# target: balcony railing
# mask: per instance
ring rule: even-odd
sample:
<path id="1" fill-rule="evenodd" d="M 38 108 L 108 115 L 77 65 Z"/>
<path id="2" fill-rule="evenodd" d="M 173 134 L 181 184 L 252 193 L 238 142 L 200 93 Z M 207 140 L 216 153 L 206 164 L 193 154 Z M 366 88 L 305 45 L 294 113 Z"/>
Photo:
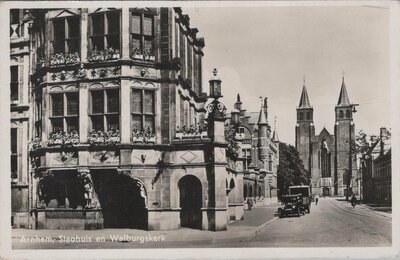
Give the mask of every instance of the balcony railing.
<path id="1" fill-rule="evenodd" d="M 78 131 L 73 131 L 67 132 L 57 131 L 59 132 L 54 132 L 50 133 L 48 139 L 47 144 L 48 146 L 59 145 L 71 145 L 78 144 L 79 142 L 79 136 Z"/>
<path id="2" fill-rule="evenodd" d="M 75 64 L 80 62 L 80 56 L 79 52 L 75 52 L 71 53 L 58 53 L 50 55 L 49 60 L 49 65 L 52 66 L 57 66 L 69 64 Z"/>
<path id="3" fill-rule="evenodd" d="M 89 144 L 92 145 L 114 145 L 118 143 L 120 143 L 120 135 L 119 130 L 111 130 L 107 131 L 97 130 L 98 131 L 93 131 L 89 133 L 88 140 Z"/>
<path id="4" fill-rule="evenodd" d="M 88 52 L 88 55 L 87 60 L 90 62 L 99 62 L 107 60 L 112 60 L 119 59 L 120 57 L 120 51 L 111 47 L 110 48 L 102 50 L 94 49 Z"/>
<path id="5" fill-rule="evenodd" d="M 185 125 L 181 127 L 179 126 L 176 127 L 176 131 L 175 138 L 182 139 L 194 139 L 198 138 L 202 139 L 208 137 L 207 129 L 207 125 L 203 124 L 205 125 L 196 124 L 198 125 L 193 125 L 187 126 Z"/>

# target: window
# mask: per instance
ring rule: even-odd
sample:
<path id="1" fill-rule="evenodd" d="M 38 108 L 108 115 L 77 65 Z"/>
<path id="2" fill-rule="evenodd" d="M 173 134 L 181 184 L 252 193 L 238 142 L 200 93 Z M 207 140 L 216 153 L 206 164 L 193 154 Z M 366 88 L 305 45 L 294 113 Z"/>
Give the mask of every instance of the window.
<path id="1" fill-rule="evenodd" d="M 155 116 L 155 110 L 154 91 L 149 90 L 133 89 L 131 96 L 131 102 L 132 124 L 132 130 L 145 130 L 150 129 L 154 134 L 155 124 L 154 126 Z"/>
<path id="2" fill-rule="evenodd" d="M 306 112 L 306 119 L 309 120 L 311 119 L 310 112 Z"/>
<path id="3" fill-rule="evenodd" d="M 103 50 L 112 48 L 115 52 L 117 49 L 119 54 L 120 46 L 120 12 L 116 10 L 112 11 L 100 13 L 96 13 L 91 15 L 91 27 L 92 29 L 90 38 L 91 48 L 93 50 Z"/>
<path id="4" fill-rule="evenodd" d="M 119 89 L 110 89 L 108 90 L 99 90 L 91 91 L 91 116 L 92 130 L 97 131 L 102 131 L 119 130 Z"/>
<path id="5" fill-rule="evenodd" d="M 20 19 L 20 10 L 18 9 L 10 9 L 10 24 L 18 24 Z"/>
<path id="6" fill-rule="evenodd" d="M 78 92 L 67 92 L 65 93 L 59 93 L 51 94 L 51 114 L 50 118 L 52 125 L 52 132 L 68 132 L 79 131 L 79 96 Z"/>
<path id="7" fill-rule="evenodd" d="M 268 157 L 268 170 L 271 171 L 272 171 L 273 163 L 272 156 L 271 153 Z"/>
<path id="8" fill-rule="evenodd" d="M 249 166 L 250 165 L 252 160 L 251 157 L 251 149 L 242 149 L 243 157 L 245 158 L 244 163 L 244 170 L 248 170 Z"/>
<path id="9" fill-rule="evenodd" d="M 53 34 L 52 49 L 53 47 L 52 53 L 55 54 L 80 53 L 80 16 L 71 16 L 69 17 L 57 18 L 53 20 Z"/>
<path id="10" fill-rule="evenodd" d="M 152 15 L 150 15 L 139 13 L 132 13 L 131 18 L 131 33 L 132 51 L 132 55 L 139 54 L 146 54 L 150 56 L 154 56 L 153 49 L 154 27 L 154 20 Z"/>
<path id="11" fill-rule="evenodd" d="M 36 109 L 35 122 L 36 136 L 41 136 L 42 132 L 42 104 L 40 99 L 38 100 L 36 100 Z"/>
<path id="12" fill-rule="evenodd" d="M 300 111 L 298 119 L 301 120 L 303 120 L 303 113 L 301 112 Z"/>
<path id="13" fill-rule="evenodd" d="M 339 118 L 343 118 L 344 114 L 342 110 L 340 110 L 339 113 Z"/>
<path id="14" fill-rule="evenodd" d="M 12 178 L 16 178 L 17 177 L 18 169 L 18 137 L 17 133 L 18 129 L 16 128 L 11 128 L 11 174 Z"/>
<path id="15" fill-rule="evenodd" d="M 10 68 L 11 78 L 10 87 L 11 95 L 10 97 L 11 101 L 18 101 L 19 97 L 19 68 L 16 64 L 16 66 L 11 66 Z"/>
<path id="16" fill-rule="evenodd" d="M 238 129 L 238 133 L 242 134 L 243 133 L 245 132 L 245 128 L 243 127 L 239 127 Z"/>
<path id="17" fill-rule="evenodd" d="M 351 114 L 350 110 L 347 110 L 346 113 L 346 118 L 351 118 Z"/>

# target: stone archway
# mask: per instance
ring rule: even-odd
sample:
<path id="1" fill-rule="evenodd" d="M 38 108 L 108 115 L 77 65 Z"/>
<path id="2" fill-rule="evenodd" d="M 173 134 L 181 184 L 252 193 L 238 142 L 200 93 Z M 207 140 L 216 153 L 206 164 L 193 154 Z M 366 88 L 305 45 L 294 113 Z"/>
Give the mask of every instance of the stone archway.
<path id="1" fill-rule="evenodd" d="M 103 171 L 92 174 L 95 189 L 98 195 L 99 202 L 102 209 L 104 221 L 104 228 L 123 228 L 146 229 L 148 228 L 148 216 L 146 204 L 146 192 L 142 182 L 127 175 L 119 174 L 115 171 L 107 172 Z"/>
<path id="2" fill-rule="evenodd" d="M 198 229 L 201 229 L 202 225 L 202 214 L 201 210 L 202 204 L 202 186 L 200 180 L 196 177 L 192 175 L 186 175 L 179 180 L 178 184 L 180 196 L 180 209 L 181 207 L 180 217 L 181 227 L 186 227 Z"/>

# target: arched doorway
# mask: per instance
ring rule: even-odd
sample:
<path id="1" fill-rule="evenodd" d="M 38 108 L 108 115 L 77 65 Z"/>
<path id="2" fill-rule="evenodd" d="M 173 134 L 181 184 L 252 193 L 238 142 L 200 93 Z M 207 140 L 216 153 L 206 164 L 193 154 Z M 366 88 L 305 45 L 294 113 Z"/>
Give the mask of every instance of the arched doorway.
<path id="1" fill-rule="evenodd" d="M 246 200 L 247 196 L 247 186 L 245 183 L 243 191 L 243 199 Z"/>
<path id="2" fill-rule="evenodd" d="M 201 229 L 202 223 L 202 215 L 201 211 L 202 203 L 202 188 L 200 180 L 196 177 L 192 175 L 186 175 L 179 180 L 178 184 L 180 195 L 180 205 L 181 211 L 180 213 L 181 227 L 186 227 L 198 229 Z"/>
<path id="3" fill-rule="evenodd" d="M 330 196 L 330 188 L 328 187 L 323 187 L 323 196 Z"/>
<path id="4" fill-rule="evenodd" d="M 142 183 L 138 180 L 123 174 L 118 174 L 115 172 L 97 172 L 92 174 L 95 190 L 97 192 L 99 201 L 102 209 L 104 221 L 104 228 L 124 228 L 147 229 L 148 227 L 146 200 L 146 192 Z"/>

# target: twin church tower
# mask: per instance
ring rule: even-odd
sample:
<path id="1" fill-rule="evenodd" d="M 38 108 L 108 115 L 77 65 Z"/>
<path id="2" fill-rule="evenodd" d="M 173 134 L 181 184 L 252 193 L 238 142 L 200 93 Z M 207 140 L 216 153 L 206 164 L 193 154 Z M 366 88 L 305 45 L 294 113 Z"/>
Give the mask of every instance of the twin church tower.
<path id="1" fill-rule="evenodd" d="M 323 195 L 327 196 L 334 195 L 345 196 L 348 189 L 350 194 L 358 194 L 358 186 L 356 160 L 355 155 L 351 153 L 351 145 L 355 139 L 355 125 L 353 119 L 353 114 L 355 112 L 355 105 L 350 103 L 345 83 L 343 77 L 338 101 L 335 110 L 335 118 L 334 133 L 332 134 L 324 127 L 318 136 L 315 133 L 314 120 L 314 110 L 310 102 L 305 84 L 304 83 L 299 105 L 297 109 L 297 122 L 295 130 L 296 138 L 296 147 L 303 162 L 305 169 L 308 170 L 313 194 Z"/>

